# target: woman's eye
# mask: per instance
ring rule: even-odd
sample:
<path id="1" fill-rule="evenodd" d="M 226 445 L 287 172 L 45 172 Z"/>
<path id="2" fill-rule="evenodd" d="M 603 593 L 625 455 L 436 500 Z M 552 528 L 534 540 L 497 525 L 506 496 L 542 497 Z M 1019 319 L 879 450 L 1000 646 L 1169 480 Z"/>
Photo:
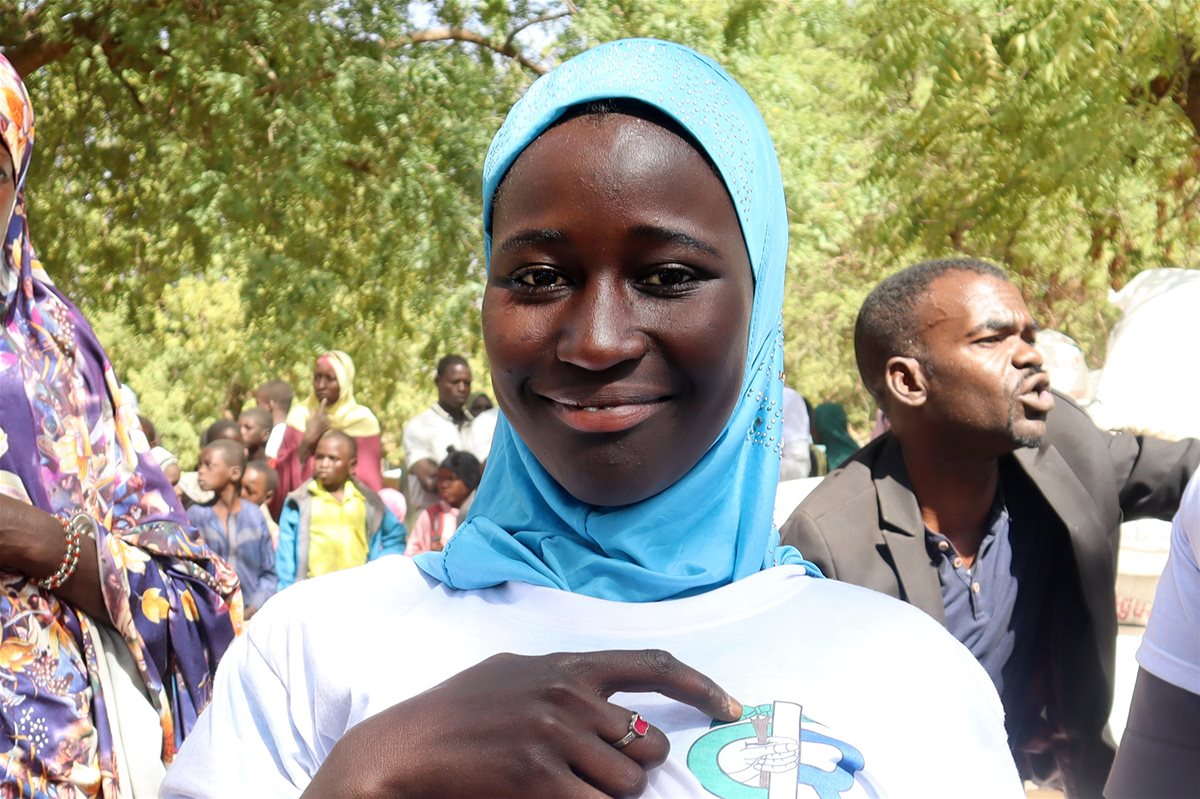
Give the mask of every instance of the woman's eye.
<path id="1" fill-rule="evenodd" d="M 565 285 L 566 281 L 562 275 L 550 268 L 528 268 L 513 275 L 513 279 L 522 286 L 533 288 L 550 288 Z"/>
<path id="2" fill-rule="evenodd" d="M 695 281 L 695 275 L 688 269 L 677 267 L 657 269 L 646 277 L 643 282 L 647 285 L 660 288 L 671 288 Z"/>

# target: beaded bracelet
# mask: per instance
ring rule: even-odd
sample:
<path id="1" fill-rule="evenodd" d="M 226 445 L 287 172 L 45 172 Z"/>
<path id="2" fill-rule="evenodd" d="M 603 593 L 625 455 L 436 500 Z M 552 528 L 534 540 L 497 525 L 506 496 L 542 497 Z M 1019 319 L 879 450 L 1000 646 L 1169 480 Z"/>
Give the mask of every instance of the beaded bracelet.
<path id="1" fill-rule="evenodd" d="M 78 565 L 84 531 L 80 522 L 82 513 L 68 519 L 61 520 L 66 538 L 66 551 L 62 561 L 55 572 L 48 577 L 38 580 L 38 585 L 45 590 L 55 590 L 65 584 L 75 571 Z"/>

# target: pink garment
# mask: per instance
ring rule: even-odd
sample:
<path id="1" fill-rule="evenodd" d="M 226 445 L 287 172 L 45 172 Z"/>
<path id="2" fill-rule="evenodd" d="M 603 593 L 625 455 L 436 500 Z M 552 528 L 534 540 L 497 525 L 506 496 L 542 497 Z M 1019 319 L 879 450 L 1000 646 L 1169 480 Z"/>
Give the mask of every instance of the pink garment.
<path id="1" fill-rule="evenodd" d="M 377 492 L 384 504 L 396 517 L 401 523 L 405 522 L 407 514 L 407 500 L 401 492 L 395 489 L 389 488 L 382 488 Z"/>
<path id="2" fill-rule="evenodd" d="M 419 516 L 413 529 L 409 534 L 404 554 L 410 557 L 423 552 L 440 551 L 452 537 L 457 527 L 459 509 L 451 506 L 442 499 L 433 505 L 426 508 Z M 433 549 L 436 543 L 437 549 Z"/>

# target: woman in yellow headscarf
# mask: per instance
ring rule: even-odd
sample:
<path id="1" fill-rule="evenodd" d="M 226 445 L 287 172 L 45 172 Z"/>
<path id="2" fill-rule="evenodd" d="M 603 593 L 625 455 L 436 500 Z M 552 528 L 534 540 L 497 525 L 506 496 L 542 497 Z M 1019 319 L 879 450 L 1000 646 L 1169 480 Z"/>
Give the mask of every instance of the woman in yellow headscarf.
<path id="1" fill-rule="evenodd" d="M 280 480 L 276 496 L 280 504 L 285 496 L 313 475 L 313 452 L 320 436 L 330 429 L 339 430 L 354 438 L 357 444 L 357 463 L 354 474 L 357 479 L 376 491 L 382 488 L 380 424 L 372 411 L 355 401 L 353 386 L 355 367 L 349 355 L 339 350 L 332 350 L 320 356 L 315 363 L 313 375 L 313 391 L 307 401 L 292 408 L 287 419 L 287 429 L 275 462 Z"/>

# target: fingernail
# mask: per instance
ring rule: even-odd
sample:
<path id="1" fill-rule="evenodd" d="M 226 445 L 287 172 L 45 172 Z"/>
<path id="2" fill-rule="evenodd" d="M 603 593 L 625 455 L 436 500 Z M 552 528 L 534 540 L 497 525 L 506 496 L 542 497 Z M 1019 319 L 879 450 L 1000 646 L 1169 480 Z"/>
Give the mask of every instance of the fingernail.
<path id="1" fill-rule="evenodd" d="M 737 720 L 741 718 L 743 711 L 743 704 L 731 697 L 728 706 L 728 713 L 733 720 Z"/>

